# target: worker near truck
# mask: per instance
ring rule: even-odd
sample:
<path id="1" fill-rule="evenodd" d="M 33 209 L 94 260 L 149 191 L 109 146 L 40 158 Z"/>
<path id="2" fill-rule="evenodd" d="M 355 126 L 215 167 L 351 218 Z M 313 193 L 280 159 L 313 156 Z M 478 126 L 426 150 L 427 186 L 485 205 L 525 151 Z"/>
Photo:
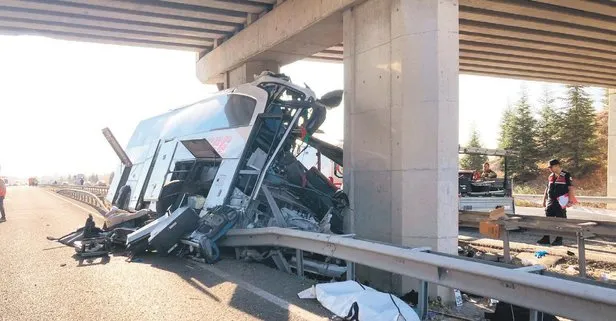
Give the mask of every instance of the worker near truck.
<path id="1" fill-rule="evenodd" d="M 485 180 L 486 179 L 492 179 L 497 178 L 497 174 L 492 169 L 491 171 L 490 164 L 487 162 L 486 161 L 483 165 L 483 171 L 481 175 L 481 178 Z"/>
<path id="2" fill-rule="evenodd" d="M 545 210 L 546 217 L 555 217 L 566 218 L 566 208 L 575 204 L 577 201 L 575 197 L 575 190 L 570 173 L 562 170 L 560 161 L 557 159 L 553 159 L 548 162 L 548 167 L 551 173 L 548 178 L 548 183 L 544 193 L 543 202 L 543 206 Z M 541 245 L 549 245 L 550 243 L 550 235 L 544 235 L 537 243 Z M 556 246 L 562 245 L 562 236 L 557 236 L 551 245 Z"/>
<path id="3" fill-rule="evenodd" d="M 6 220 L 4 204 L 4 200 L 6 195 L 6 185 L 4 180 L 0 178 L 0 222 L 5 222 Z"/>

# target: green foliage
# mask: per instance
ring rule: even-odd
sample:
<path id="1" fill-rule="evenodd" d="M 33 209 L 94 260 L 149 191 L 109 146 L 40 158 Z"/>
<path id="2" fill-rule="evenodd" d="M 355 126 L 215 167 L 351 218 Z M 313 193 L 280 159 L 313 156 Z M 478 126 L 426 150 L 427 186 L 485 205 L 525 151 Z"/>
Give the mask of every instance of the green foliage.
<path id="1" fill-rule="evenodd" d="M 556 112 L 554 104 L 555 100 L 548 88 L 546 87 L 539 101 L 541 108 L 539 114 L 539 118 L 537 132 L 537 147 L 539 152 L 538 155 L 541 161 L 546 161 L 555 157 L 554 152 L 560 138 L 560 128 L 561 120 L 560 115 Z"/>
<path id="2" fill-rule="evenodd" d="M 483 155 L 475 155 L 465 154 L 460 161 L 460 168 L 463 169 L 477 170 L 481 170 L 484 163 L 488 160 L 487 156 Z M 466 147 L 475 147 L 482 148 L 483 146 L 481 145 L 479 133 L 476 128 L 473 128 L 469 141 Z"/>
<path id="3" fill-rule="evenodd" d="M 513 157 L 509 158 L 509 169 L 512 177 L 520 181 L 524 182 L 534 178 L 538 172 L 537 164 L 539 157 L 539 152 L 536 139 L 537 133 L 537 121 L 533 115 L 532 109 L 528 100 L 528 94 L 523 87 L 521 95 L 515 106 L 506 110 L 503 116 L 501 134 L 499 141 L 501 148 L 518 151 L 520 153 L 519 157 Z"/>
<path id="4" fill-rule="evenodd" d="M 595 114 L 591 99 L 582 86 L 572 86 L 567 86 L 566 105 L 563 116 L 563 124 L 558 145 L 559 156 L 565 163 L 567 167 L 577 175 L 583 175 L 588 174 L 593 170 L 597 168 L 596 159 L 597 146 L 595 126 Z"/>

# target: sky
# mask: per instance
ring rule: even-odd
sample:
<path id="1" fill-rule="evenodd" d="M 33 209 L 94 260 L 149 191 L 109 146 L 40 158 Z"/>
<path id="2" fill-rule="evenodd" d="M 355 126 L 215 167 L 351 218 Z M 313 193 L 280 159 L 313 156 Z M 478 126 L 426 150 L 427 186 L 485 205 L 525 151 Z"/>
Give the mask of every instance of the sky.
<path id="1" fill-rule="evenodd" d="M 0 175 L 18 177 L 77 174 L 110 173 L 120 163 L 100 130 L 108 126 L 122 145 L 126 144 L 137 124 L 141 120 L 202 99 L 216 92 L 216 86 L 200 84 L 195 75 L 195 54 L 191 52 L 64 41 L 34 36 L 0 36 Z M 502 110 L 517 100 L 522 86 L 527 87 L 531 103 L 535 103 L 546 86 L 556 95 L 563 92 L 563 85 L 488 77 L 460 75 L 460 143 L 465 144 L 473 127 L 478 128 L 485 147 L 496 147 Z M 289 75 L 295 83 L 308 85 L 319 96 L 329 91 L 343 88 L 343 66 L 339 63 L 300 61 L 283 67 L 281 71 Z M 328 118 L 321 129 L 334 140 L 343 140 L 343 107 L 328 112 Z M 592 97 L 600 102 L 602 89 L 589 88 Z"/>

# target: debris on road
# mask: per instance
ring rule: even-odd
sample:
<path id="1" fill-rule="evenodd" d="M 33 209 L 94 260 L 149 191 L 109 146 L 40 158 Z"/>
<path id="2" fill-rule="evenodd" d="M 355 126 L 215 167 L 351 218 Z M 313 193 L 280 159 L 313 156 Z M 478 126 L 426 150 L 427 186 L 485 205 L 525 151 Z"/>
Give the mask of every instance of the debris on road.
<path id="1" fill-rule="evenodd" d="M 418 321 L 420 320 L 416 312 L 406 303 L 394 295 L 377 291 L 371 288 L 354 281 L 342 281 L 344 282 L 324 283 L 315 285 L 297 294 L 300 299 L 316 299 L 327 309 L 343 320 L 372 321 Z"/>

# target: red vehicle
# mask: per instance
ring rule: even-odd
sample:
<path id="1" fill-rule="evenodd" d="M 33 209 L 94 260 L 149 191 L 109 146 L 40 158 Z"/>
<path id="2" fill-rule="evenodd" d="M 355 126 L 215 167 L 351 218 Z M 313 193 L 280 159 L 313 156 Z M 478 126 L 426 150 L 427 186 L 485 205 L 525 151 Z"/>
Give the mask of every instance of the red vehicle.
<path id="1" fill-rule="evenodd" d="M 32 177 L 28 179 L 28 185 L 31 186 L 36 186 L 38 185 L 38 181 L 37 178 Z"/>

